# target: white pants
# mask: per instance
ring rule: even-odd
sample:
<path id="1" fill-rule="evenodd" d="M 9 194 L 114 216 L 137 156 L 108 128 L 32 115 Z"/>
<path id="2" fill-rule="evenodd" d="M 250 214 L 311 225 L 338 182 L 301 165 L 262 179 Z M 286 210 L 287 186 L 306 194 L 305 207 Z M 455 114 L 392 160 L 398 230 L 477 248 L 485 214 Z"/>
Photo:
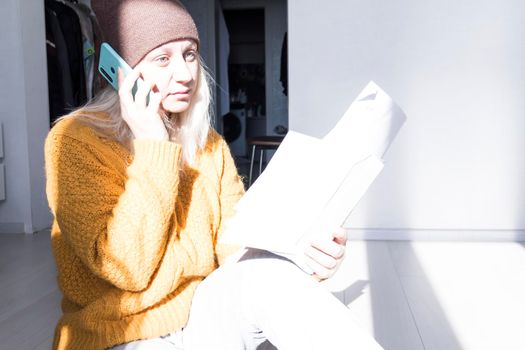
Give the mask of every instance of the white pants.
<path id="1" fill-rule="evenodd" d="M 164 337 L 148 340 L 131 342 L 111 348 L 115 350 L 169 349 L 198 350 L 254 350 L 268 339 L 278 350 L 305 350 L 310 349 L 351 350 L 378 350 L 382 348 L 374 339 L 356 324 L 347 307 L 322 286 L 292 263 L 285 259 L 264 251 L 250 249 L 238 262 L 230 262 L 221 267 L 208 276 L 199 286 L 193 299 L 188 323 L 184 329 Z M 268 348 L 265 344 L 258 349 Z"/>

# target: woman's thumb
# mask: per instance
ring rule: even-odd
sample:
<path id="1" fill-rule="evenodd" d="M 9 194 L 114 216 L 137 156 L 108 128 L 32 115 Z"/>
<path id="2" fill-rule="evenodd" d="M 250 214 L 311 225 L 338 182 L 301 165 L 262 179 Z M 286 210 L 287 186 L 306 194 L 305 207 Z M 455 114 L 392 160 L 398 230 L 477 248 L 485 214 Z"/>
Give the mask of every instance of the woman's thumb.
<path id="1" fill-rule="evenodd" d="M 339 229 L 333 233 L 333 237 L 335 242 L 341 245 L 346 245 L 347 238 L 347 234 L 346 229 L 342 228 Z"/>

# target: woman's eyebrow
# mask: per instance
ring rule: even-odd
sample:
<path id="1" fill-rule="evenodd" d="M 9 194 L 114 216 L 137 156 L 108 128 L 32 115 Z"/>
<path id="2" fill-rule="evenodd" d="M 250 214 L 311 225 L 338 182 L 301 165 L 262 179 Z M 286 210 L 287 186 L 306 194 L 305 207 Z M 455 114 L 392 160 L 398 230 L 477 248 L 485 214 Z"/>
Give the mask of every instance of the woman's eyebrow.
<path id="1" fill-rule="evenodd" d="M 190 49 L 196 49 L 197 47 L 197 45 L 193 42 L 189 41 L 191 42 L 186 43 L 183 47 L 184 51 L 185 50 L 192 48 Z"/>
<path id="2" fill-rule="evenodd" d="M 146 57 L 153 58 L 159 55 L 164 54 L 167 52 L 167 49 L 162 47 L 160 47 L 153 50 L 146 55 Z"/>

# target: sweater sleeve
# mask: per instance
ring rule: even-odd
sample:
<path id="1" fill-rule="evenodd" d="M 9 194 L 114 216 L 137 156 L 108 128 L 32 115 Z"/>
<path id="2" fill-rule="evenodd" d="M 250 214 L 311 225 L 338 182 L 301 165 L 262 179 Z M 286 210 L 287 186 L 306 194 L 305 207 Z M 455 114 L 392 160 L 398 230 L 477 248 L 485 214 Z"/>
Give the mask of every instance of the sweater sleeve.
<path id="1" fill-rule="evenodd" d="M 220 185 L 220 198 L 221 218 L 217 236 L 215 253 L 218 264 L 222 265 L 227 257 L 237 251 L 240 247 L 232 245 L 222 244 L 219 242 L 225 226 L 225 221 L 236 213 L 234 207 L 244 193 L 244 185 L 241 178 L 238 173 L 237 169 L 229 148 L 226 142 L 222 141 L 221 149 L 222 171 Z"/>
<path id="2" fill-rule="evenodd" d="M 47 193 L 50 206 L 62 234 L 75 253 L 92 272 L 123 290 L 138 291 L 146 288 L 155 272 L 166 247 L 169 229 L 174 221 L 173 217 L 179 180 L 178 165 L 181 154 L 181 148 L 178 144 L 166 141 L 134 140 L 135 157 L 127 169 L 127 176 L 118 173 L 96 146 L 65 135 L 51 134 L 47 138 L 45 151 L 46 157 Z"/>

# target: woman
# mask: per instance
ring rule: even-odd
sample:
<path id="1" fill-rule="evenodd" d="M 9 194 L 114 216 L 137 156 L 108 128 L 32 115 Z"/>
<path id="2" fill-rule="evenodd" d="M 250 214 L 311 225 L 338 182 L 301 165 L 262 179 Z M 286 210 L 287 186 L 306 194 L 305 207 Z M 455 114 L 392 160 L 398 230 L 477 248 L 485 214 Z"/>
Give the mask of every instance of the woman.
<path id="1" fill-rule="evenodd" d="M 254 349 L 267 338 L 280 349 L 346 349 L 355 345 L 360 349 L 380 349 L 374 340 L 354 327 L 345 307 L 312 278 L 287 261 L 262 251 L 249 250 L 236 262 L 222 263 L 237 249 L 218 244 L 225 219 L 233 214 L 233 206 L 245 191 L 225 141 L 209 125 L 210 90 L 199 56 L 199 38 L 193 19 L 177 0 L 92 0 L 92 4 L 106 39 L 134 69 L 126 78 L 119 73 L 119 94 L 108 87 L 84 107 L 61 119 L 50 132 L 46 141 L 47 196 L 54 218 L 52 243 L 58 269 L 58 280 L 63 296 L 62 307 L 63 313 L 55 332 L 54 349 L 229 349 Z M 304 251 L 317 278 L 327 278 L 336 271 L 344 255 L 344 235 L 337 233 L 333 241 L 315 242 Z M 144 81 L 133 96 L 133 86 L 140 76 Z"/>

